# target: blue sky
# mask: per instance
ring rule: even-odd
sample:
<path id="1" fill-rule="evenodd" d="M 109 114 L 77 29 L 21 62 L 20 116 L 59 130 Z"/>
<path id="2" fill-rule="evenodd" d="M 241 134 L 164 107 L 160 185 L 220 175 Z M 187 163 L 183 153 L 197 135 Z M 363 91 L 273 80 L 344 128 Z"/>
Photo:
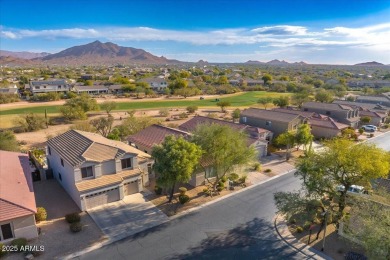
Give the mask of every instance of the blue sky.
<path id="1" fill-rule="evenodd" d="M 0 0 L 0 49 L 15 51 L 45 51 L 53 53 L 75 45 L 85 44 L 97 40 L 105 42 L 110 41 L 120 45 L 144 49 L 156 55 L 187 61 L 207 60 L 213 62 L 244 62 L 248 60 L 268 61 L 274 59 L 293 61 L 304 61 L 312 63 L 347 64 L 375 60 L 386 64 L 390 64 L 390 0 L 352 0 L 347 1 L 322 0 L 318 1 L 288 0 L 263 1 L 257 0 L 220 0 L 208 1 L 202 0 L 192 1 L 186 0 L 100 1 L 74 0 L 62 1 L 34 1 Z"/>

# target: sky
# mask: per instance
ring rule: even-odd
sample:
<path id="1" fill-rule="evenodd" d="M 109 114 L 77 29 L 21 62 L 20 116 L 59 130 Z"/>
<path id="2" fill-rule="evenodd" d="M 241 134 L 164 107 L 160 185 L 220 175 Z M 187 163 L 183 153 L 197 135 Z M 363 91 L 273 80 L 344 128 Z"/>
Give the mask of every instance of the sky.
<path id="1" fill-rule="evenodd" d="M 185 61 L 197 61 L 201 59 L 211 62 L 244 62 L 250 60 L 267 61 L 275 59 L 297 62 L 302 61 L 319 64 L 353 64 L 361 62 L 375 61 L 390 65 L 390 0 L 269 0 L 265 1 L 259 0 L 132 0 L 96 0 L 92 1 L 82 0 L 39 0 L 0 0 L 0 50 L 17 51 L 46 52 L 55 53 L 70 47 L 89 43 L 96 40 L 115 43 L 119 45 L 143 49 L 155 55 Z"/>

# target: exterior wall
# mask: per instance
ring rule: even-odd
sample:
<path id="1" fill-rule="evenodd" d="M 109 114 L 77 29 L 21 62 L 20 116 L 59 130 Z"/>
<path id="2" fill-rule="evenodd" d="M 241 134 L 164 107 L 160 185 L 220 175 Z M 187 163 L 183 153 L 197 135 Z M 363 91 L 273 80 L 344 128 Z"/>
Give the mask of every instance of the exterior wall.
<path id="1" fill-rule="evenodd" d="M 267 154 L 267 144 L 261 141 L 258 141 L 251 145 L 256 149 L 256 150 L 258 153 L 258 158 L 265 157 Z"/>
<path id="2" fill-rule="evenodd" d="M 141 163 L 138 165 L 139 167 L 142 172 L 142 182 L 143 186 L 149 186 L 150 184 L 150 182 L 148 170 L 148 164 L 152 162 L 150 161 L 146 161 L 142 163 Z M 142 186 L 141 189 L 139 190 L 142 190 Z M 153 177 L 152 175 L 151 177 Z"/>
<path id="3" fill-rule="evenodd" d="M 349 118 L 358 118 L 359 116 L 359 112 L 357 109 L 353 110 L 328 110 L 319 108 L 307 107 L 303 106 L 304 111 L 314 112 L 328 116 L 335 119 L 340 122 L 343 123 L 347 124 L 353 127 L 357 127 L 356 123 L 354 122 L 351 123 L 348 119 Z M 329 112 L 331 113 L 326 113 Z"/>
<path id="4" fill-rule="evenodd" d="M 116 163 L 115 159 L 107 161 L 106 161 L 101 164 L 101 175 L 111 174 L 116 172 Z"/>
<path id="5" fill-rule="evenodd" d="M 31 85 L 30 88 L 31 92 L 34 94 L 39 93 L 56 92 L 68 92 L 70 89 L 68 85 L 49 85 L 43 84 L 39 86 L 35 86 Z M 61 88 L 58 88 L 58 86 L 61 86 Z M 39 87 L 39 89 L 35 88 L 38 87 Z"/>
<path id="6" fill-rule="evenodd" d="M 47 156 L 50 161 L 50 165 L 53 170 L 54 177 L 67 192 L 81 209 L 81 205 L 79 193 L 75 185 L 77 177 L 77 181 L 81 181 L 81 174 L 80 169 L 75 169 L 69 164 L 64 160 L 64 168 L 61 164 L 59 154 L 51 147 L 51 155 L 47 153 Z M 59 173 L 61 173 L 62 181 L 59 178 Z"/>
<path id="7" fill-rule="evenodd" d="M 335 137 L 341 134 L 341 130 L 327 128 L 315 126 L 311 126 L 311 133 L 315 136 L 313 137 L 320 138 L 330 138 Z"/>
<path id="8" fill-rule="evenodd" d="M 129 142 L 129 145 L 131 145 L 139 150 L 140 150 L 148 154 L 151 154 L 152 153 L 152 149 L 141 144 L 137 143 L 134 143 L 130 144 Z M 132 145 L 133 144 L 135 145 Z"/>
<path id="9" fill-rule="evenodd" d="M 0 224 L 12 223 L 11 224 L 13 230 L 14 238 L 8 239 L 10 240 L 5 240 L 5 242 L 11 241 L 16 238 L 21 238 L 32 239 L 38 237 L 38 232 L 37 228 L 35 224 L 35 218 L 33 214 L 30 215 L 21 217 L 7 221 L 1 222 Z"/>
<path id="10" fill-rule="evenodd" d="M 196 187 L 202 185 L 206 184 L 205 183 L 205 174 L 202 170 L 202 172 L 196 173 L 193 174 L 189 182 L 188 182 L 191 186 Z"/>
<path id="11" fill-rule="evenodd" d="M 367 116 L 371 118 L 371 120 L 368 124 L 372 125 L 379 126 L 383 123 L 383 121 L 382 123 L 383 119 L 378 117 L 373 117 Z M 359 123 L 362 125 L 365 125 L 361 123 Z"/>

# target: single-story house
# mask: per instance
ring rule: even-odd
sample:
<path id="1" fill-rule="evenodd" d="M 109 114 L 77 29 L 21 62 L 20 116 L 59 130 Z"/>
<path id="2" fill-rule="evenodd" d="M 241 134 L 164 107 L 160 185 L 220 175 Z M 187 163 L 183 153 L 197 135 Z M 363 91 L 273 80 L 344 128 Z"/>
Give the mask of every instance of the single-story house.
<path id="1" fill-rule="evenodd" d="M 48 166 L 52 169 L 54 177 L 62 186 L 76 203 L 81 210 L 86 210 L 94 207 L 121 200 L 126 196 L 142 191 L 144 186 L 149 185 L 149 175 L 152 171 L 152 161 L 149 155 L 131 146 L 119 141 L 110 140 L 98 134 L 91 133 L 77 130 L 70 130 L 47 141 L 47 160 Z"/>
<path id="2" fill-rule="evenodd" d="M 9 242 L 16 238 L 21 238 L 32 239 L 37 237 L 38 233 L 35 220 L 36 206 L 31 170 L 29 162 L 29 158 L 27 154 L 5 151 L 0 151 L 0 242 L 5 243 Z"/>
<path id="3" fill-rule="evenodd" d="M 108 93 L 108 89 L 106 86 L 102 85 L 85 86 L 81 86 L 75 85 L 72 90 L 78 94 L 85 93 L 92 95 L 106 94 Z"/>

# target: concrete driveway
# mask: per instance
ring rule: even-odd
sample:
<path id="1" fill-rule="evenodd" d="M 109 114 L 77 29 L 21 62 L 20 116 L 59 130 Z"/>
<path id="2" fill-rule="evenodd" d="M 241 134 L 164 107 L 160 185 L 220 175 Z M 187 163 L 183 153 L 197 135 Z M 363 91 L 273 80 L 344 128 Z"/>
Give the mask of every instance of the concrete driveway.
<path id="1" fill-rule="evenodd" d="M 152 203 L 146 200 L 141 193 L 126 196 L 123 200 L 94 208 L 87 211 L 94 221 L 107 236 L 112 239 L 118 239 L 126 237 L 166 222 L 170 219 Z"/>

